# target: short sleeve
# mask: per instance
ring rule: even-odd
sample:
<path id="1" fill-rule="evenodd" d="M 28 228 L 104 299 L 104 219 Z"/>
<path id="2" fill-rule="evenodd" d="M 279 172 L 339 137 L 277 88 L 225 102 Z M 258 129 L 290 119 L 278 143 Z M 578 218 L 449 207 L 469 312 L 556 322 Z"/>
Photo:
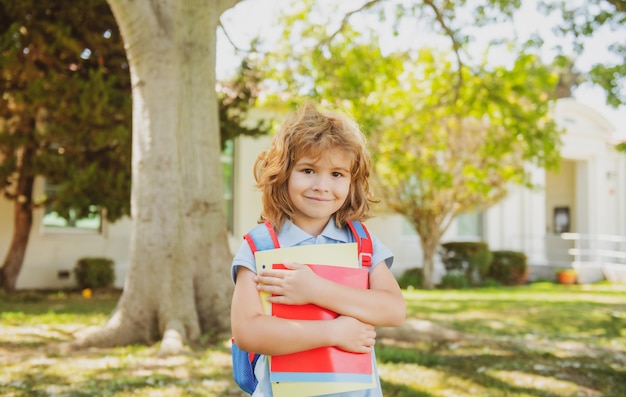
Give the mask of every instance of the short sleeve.
<path id="1" fill-rule="evenodd" d="M 370 232 L 370 237 L 372 240 L 373 249 L 372 262 L 373 267 L 382 261 L 384 261 L 388 268 L 391 268 L 394 260 L 394 256 L 390 249 L 386 246 L 375 236 Z"/>
<path id="2" fill-rule="evenodd" d="M 232 261 L 231 268 L 231 278 L 234 284 L 236 283 L 236 279 L 238 268 L 239 266 L 243 266 L 249 269 L 256 274 L 256 264 L 253 253 L 249 245 L 245 239 L 244 240 Z"/>

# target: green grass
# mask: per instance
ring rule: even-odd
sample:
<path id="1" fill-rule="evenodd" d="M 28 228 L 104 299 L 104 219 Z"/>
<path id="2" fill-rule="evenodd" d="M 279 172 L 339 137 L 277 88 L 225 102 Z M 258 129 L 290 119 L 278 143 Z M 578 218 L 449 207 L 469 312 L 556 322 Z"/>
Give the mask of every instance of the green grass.
<path id="1" fill-rule="evenodd" d="M 404 291 L 409 315 L 406 325 L 397 329 L 380 329 L 377 347 L 377 356 L 385 397 L 437 397 L 492 396 L 496 397 L 626 396 L 626 286 L 605 284 L 570 286 L 542 283 L 521 287 L 424 291 L 420 290 Z M 230 356 L 227 343 L 195 345 L 179 356 L 161 359 L 156 356 L 157 346 L 132 346 L 110 349 L 91 349 L 74 352 L 63 352 L 58 347 L 86 328 L 103 324 L 116 304 L 118 293 L 96 293 L 91 300 L 74 293 L 23 293 L 16 296 L 0 296 L 0 396 L 244 396 L 231 379 Z"/>

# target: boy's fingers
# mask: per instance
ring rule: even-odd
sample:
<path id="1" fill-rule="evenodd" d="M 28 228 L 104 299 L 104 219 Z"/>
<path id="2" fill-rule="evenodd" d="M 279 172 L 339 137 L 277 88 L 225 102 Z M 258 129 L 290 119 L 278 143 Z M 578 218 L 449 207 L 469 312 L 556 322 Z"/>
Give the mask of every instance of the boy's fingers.
<path id="1" fill-rule="evenodd" d="M 284 265 L 285 267 L 292 270 L 303 268 L 305 265 L 294 262 L 286 261 L 285 260 Z"/>
<path id="2" fill-rule="evenodd" d="M 284 278 L 285 270 L 264 270 L 256 277 L 266 277 L 271 278 L 269 277 L 276 278 Z"/>

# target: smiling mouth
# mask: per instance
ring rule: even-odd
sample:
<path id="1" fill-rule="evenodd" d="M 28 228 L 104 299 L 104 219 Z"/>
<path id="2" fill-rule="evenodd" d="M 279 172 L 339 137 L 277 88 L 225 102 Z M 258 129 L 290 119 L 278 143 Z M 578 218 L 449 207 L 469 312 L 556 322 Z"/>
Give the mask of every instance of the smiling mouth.
<path id="1" fill-rule="evenodd" d="M 328 202 L 332 200 L 324 198 L 318 197 L 308 197 L 304 196 L 308 199 L 313 201 L 324 202 Z"/>

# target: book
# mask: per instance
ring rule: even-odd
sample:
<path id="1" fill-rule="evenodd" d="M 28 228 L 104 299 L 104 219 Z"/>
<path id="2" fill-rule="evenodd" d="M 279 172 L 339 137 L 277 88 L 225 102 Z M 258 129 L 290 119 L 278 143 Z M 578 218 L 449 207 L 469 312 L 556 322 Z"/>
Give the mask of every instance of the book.
<path id="1" fill-rule="evenodd" d="M 368 389 L 376 386 L 377 375 L 373 371 L 375 360 L 374 352 L 363 355 L 369 359 L 369 374 L 357 373 L 327 372 L 296 372 L 289 368 L 283 368 L 284 372 L 270 372 L 270 379 L 285 379 L 280 381 L 271 380 L 274 397 L 304 397 Z M 346 243 L 344 244 L 310 245 L 259 251 L 255 252 L 256 263 L 258 272 L 275 264 L 288 262 L 305 263 L 322 266 L 337 266 L 352 269 L 359 269 L 358 248 L 356 243 Z M 266 299 L 267 293 L 261 291 L 260 295 L 265 314 L 272 314 L 274 305 L 270 304 Z M 267 357 L 271 367 L 273 362 L 278 356 Z M 330 364 L 327 362 L 316 369 L 330 368 Z M 366 268 L 361 272 L 357 272 L 368 276 Z M 332 318 L 333 314 L 329 311 L 328 315 Z"/>
<path id="2" fill-rule="evenodd" d="M 371 378 L 372 370 L 371 355 L 344 351 L 336 347 L 323 347 L 306 351 L 272 357 L 270 368 L 270 380 L 275 381 L 299 381 L 306 378 L 321 381 L 341 381 L 346 380 L 367 382 Z M 369 275 L 367 269 L 315 264 L 310 264 L 309 267 L 318 275 L 326 279 L 354 288 L 367 289 Z M 299 305 L 274 304 L 272 306 L 272 315 L 288 319 L 311 320 L 330 320 L 335 318 L 339 315 L 332 311 L 313 304 Z M 273 269 L 287 269 L 283 264 L 273 264 Z M 304 376 L 293 373 L 306 373 Z"/>

